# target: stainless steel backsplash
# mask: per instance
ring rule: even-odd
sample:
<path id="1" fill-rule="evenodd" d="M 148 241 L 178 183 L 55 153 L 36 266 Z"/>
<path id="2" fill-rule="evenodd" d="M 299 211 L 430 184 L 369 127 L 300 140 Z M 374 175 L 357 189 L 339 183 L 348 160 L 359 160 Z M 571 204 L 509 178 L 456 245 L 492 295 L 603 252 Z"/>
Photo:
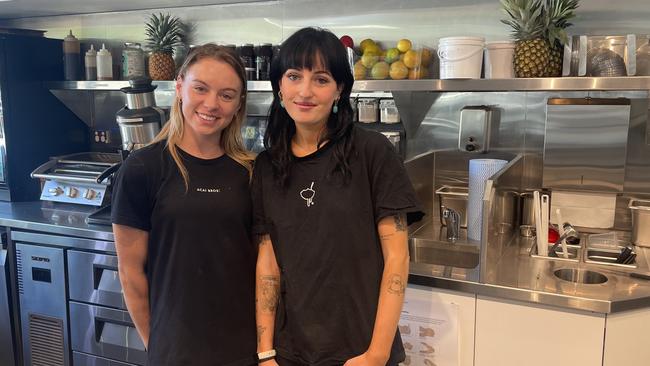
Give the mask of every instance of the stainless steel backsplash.
<path id="1" fill-rule="evenodd" d="M 511 159 L 519 153 L 524 156 L 522 190 L 540 189 L 543 185 L 543 162 L 546 115 L 546 102 L 548 98 L 630 98 L 631 108 L 625 165 L 625 175 L 623 185 L 623 192 L 618 195 L 615 227 L 621 229 L 630 229 L 630 216 L 626 205 L 630 197 L 650 197 L 650 146 L 646 142 L 646 131 L 648 122 L 648 92 L 482 92 L 442 93 L 438 94 L 420 124 L 405 125 L 410 136 L 407 146 L 407 165 L 419 156 L 433 155 L 433 162 L 430 173 L 430 186 L 426 191 L 432 191 L 444 185 L 457 186 L 466 186 L 468 182 L 468 163 L 469 159 L 486 157 Z M 464 106 L 487 105 L 499 112 L 500 120 L 494 125 L 491 149 L 487 154 L 464 153 L 458 149 L 458 138 L 460 122 L 460 112 Z M 426 182 L 416 181 L 421 191 Z M 428 175 L 419 172 L 416 177 L 424 177 Z"/>

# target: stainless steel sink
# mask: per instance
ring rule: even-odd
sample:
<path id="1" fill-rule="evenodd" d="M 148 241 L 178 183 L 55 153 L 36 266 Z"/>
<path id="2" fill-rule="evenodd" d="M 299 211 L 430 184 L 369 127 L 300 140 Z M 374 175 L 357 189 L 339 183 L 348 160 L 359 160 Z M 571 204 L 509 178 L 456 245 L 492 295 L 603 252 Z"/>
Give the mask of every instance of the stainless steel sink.
<path id="1" fill-rule="evenodd" d="M 410 258 L 412 262 L 446 266 L 470 269 L 476 268 L 479 264 L 479 249 L 476 245 L 460 243 L 459 242 L 453 243 L 428 239 L 414 238 L 409 238 L 409 246 Z"/>
<path id="2" fill-rule="evenodd" d="M 554 275 L 560 279 L 566 281 L 577 283 L 586 284 L 601 284 L 607 282 L 608 280 L 607 276 L 599 272 L 589 270 L 581 269 L 569 268 L 565 268 L 554 271 Z"/>

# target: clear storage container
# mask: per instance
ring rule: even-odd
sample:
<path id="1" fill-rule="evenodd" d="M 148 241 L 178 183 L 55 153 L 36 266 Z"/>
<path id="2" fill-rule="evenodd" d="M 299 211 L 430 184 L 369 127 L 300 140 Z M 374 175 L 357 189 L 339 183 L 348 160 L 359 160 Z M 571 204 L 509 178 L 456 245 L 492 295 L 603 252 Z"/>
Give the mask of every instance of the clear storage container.
<path id="1" fill-rule="evenodd" d="M 438 58 L 434 49 L 417 44 L 412 43 L 407 47 L 404 42 L 388 41 L 386 42 L 376 42 L 368 47 L 360 48 L 355 49 L 353 70 L 355 80 L 402 80 L 429 79 L 438 77 Z"/>
<path id="2" fill-rule="evenodd" d="M 374 123 L 378 121 L 378 116 L 379 104 L 377 98 L 359 98 L 357 103 L 358 117 L 358 121 L 364 123 Z"/>
<path id="3" fill-rule="evenodd" d="M 390 98 L 385 99 L 381 99 L 379 103 L 380 118 L 380 122 L 385 123 L 391 124 L 400 122 L 400 118 L 398 110 L 395 103 L 394 99 Z"/>

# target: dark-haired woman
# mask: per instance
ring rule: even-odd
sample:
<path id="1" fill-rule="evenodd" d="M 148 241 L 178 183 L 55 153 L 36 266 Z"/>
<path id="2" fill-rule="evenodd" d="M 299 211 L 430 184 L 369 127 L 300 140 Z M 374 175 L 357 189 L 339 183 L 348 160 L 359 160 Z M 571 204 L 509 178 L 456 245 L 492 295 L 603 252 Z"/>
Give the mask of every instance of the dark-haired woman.
<path id="1" fill-rule="evenodd" d="M 343 46 L 335 35 L 323 29 L 303 28 L 285 41 L 270 70 L 274 97 L 265 138 L 266 150 L 256 159 L 253 182 L 254 231 L 259 237 L 256 285 L 257 307 L 258 353 L 261 365 L 396 365 L 406 357 L 397 328 L 408 275 L 407 221 L 421 219 L 413 189 L 400 159 L 384 135 L 354 128 L 350 98 L 353 79 Z"/>

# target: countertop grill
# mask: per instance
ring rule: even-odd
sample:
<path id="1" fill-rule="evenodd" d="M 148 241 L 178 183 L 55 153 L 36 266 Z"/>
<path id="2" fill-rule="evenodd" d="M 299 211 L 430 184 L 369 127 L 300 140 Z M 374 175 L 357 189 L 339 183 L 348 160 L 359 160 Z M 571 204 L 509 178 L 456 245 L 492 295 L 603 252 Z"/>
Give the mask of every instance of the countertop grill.
<path id="1" fill-rule="evenodd" d="M 89 152 L 83 152 L 53 158 L 40 166 L 31 173 L 31 177 L 43 180 L 41 200 L 82 204 L 87 205 L 100 206 L 104 203 L 108 187 L 111 182 L 111 176 L 119 167 L 123 159 L 121 154 L 117 153 Z"/>

